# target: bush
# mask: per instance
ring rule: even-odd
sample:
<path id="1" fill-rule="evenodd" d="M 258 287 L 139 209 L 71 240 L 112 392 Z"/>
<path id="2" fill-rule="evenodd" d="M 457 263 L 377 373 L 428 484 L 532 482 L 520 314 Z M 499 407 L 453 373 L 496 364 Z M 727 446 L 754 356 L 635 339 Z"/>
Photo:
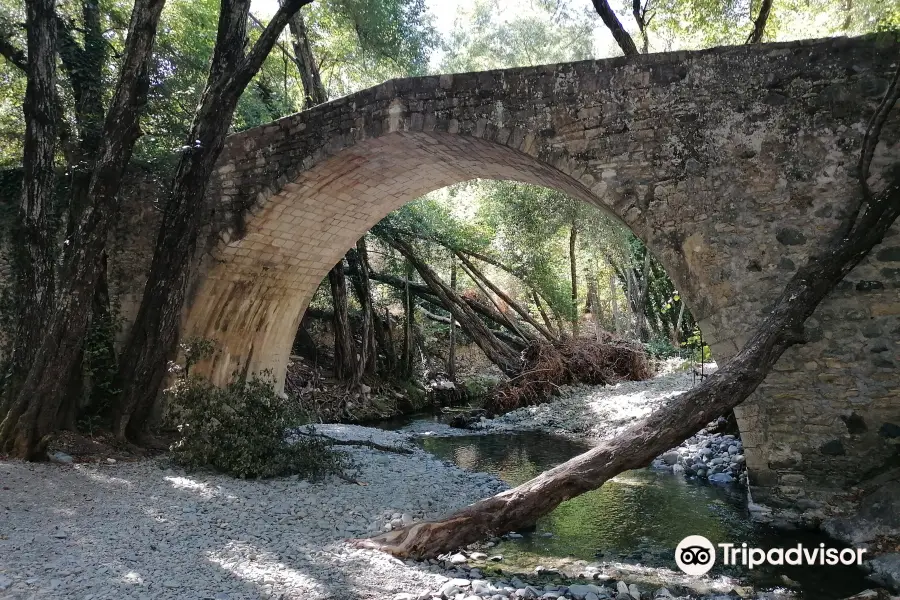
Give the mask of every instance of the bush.
<path id="1" fill-rule="evenodd" d="M 676 347 L 667 338 L 655 338 L 643 344 L 648 355 L 653 358 L 662 360 L 675 357 L 690 358 L 690 350 L 686 350 Z"/>
<path id="2" fill-rule="evenodd" d="M 236 381 L 223 388 L 216 387 L 203 378 L 185 374 L 167 391 L 168 403 L 167 420 L 179 431 L 179 440 L 170 447 L 174 458 L 180 464 L 189 468 L 209 467 L 239 478 L 261 478 L 292 475 L 314 478 L 341 472 L 347 466 L 345 456 L 335 451 L 325 439 L 309 436 L 295 436 L 297 440 L 287 440 L 286 430 L 301 424 L 304 420 L 296 402 L 277 393 L 270 376 L 254 376 L 248 381 Z"/>

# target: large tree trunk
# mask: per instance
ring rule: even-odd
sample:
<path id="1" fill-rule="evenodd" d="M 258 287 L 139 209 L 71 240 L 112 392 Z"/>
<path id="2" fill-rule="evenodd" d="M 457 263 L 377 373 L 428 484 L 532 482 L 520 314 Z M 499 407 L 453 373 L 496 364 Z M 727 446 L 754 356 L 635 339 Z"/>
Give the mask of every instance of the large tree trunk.
<path id="1" fill-rule="evenodd" d="M 378 315 L 374 309 L 368 265 L 366 242 L 364 236 L 357 241 L 355 249 L 351 249 L 346 255 L 352 274 L 351 281 L 358 301 L 361 307 L 363 318 L 363 323 L 361 335 L 362 344 L 359 350 L 360 358 L 359 365 L 357 370 L 359 374 L 367 373 L 372 374 L 376 371 L 377 359 L 376 333 L 378 329 Z"/>
<path id="2" fill-rule="evenodd" d="M 431 268 L 417 257 L 409 245 L 397 238 L 388 238 L 386 242 L 403 255 L 413 266 L 441 303 L 467 331 L 474 341 L 491 361 L 509 376 L 516 376 L 521 370 L 521 361 L 517 353 L 499 340 L 484 323 L 480 320 L 471 307 L 449 288 Z"/>
<path id="3" fill-rule="evenodd" d="M 461 547 L 481 539 L 532 525 L 562 502 L 598 487 L 619 473 L 648 465 L 659 454 L 679 444 L 717 417 L 726 415 L 753 392 L 788 348 L 804 341 L 804 324 L 831 290 L 879 243 L 900 214 L 900 175 L 894 173 L 885 190 L 873 196 L 868 186 L 869 163 L 888 109 L 894 106 L 900 93 L 899 66 L 889 90 L 866 135 L 860 164 L 861 210 L 851 216 L 835 237 L 822 256 L 814 256 L 791 278 L 769 314 L 762 320 L 745 346 L 722 368 L 700 385 L 675 398 L 670 404 L 630 427 L 619 435 L 515 488 L 475 503 L 441 520 L 418 523 L 365 540 L 356 540 L 359 546 L 383 550 L 400 557 L 424 558 Z"/>
<path id="4" fill-rule="evenodd" d="M 103 139 L 94 168 L 89 189 L 90 202 L 81 213 L 69 241 L 70 247 L 62 268 L 56 306 L 23 385 L 0 428 L 0 447 L 17 456 L 33 459 L 43 454 L 43 440 L 54 428 L 74 369 L 80 365 L 81 345 L 88 327 L 95 290 L 102 267 L 99 259 L 103 253 L 123 174 L 139 135 L 139 118 L 149 83 L 148 72 L 153 44 L 164 0 L 137 0 L 133 8 L 123 61 L 119 67 L 119 80 L 104 124 Z"/>
<path id="5" fill-rule="evenodd" d="M 294 50 L 295 59 L 304 89 L 305 99 L 304 108 L 309 108 L 327 101 L 327 92 L 322 82 L 319 70 L 312 51 L 304 20 L 301 14 L 298 10 L 289 21 L 289 27 L 292 37 L 292 46 Z"/>
<path id="6" fill-rule="evenodd" d="M 752 31 L 749 35 L 746 42 L 748 44 L 754 44 L 761 43 L 765 32 L 765 28 L 771 11 L 772 4 L 772 0 L 762 0 L 758 15 L 754 22 L 754 26 Z"/>
<path id="7" fill-rule="evenodd" d="M 139 310 L 122 355 L 120 377 L 124 387 L 115 416 L 114 431 L 119 438 L 141 436 L 166 372 L 167 362 L 177 348 L 181 315 L 187 288 L 191 279 L 196 247 L 206 212 L 203 200 L 210 177 L 223 147 L 237 103 L 243 91 L 256 74 L 292 15 L 313 0 L 286 0 L 273 17 L 250 51 L 244 54 L 250 0 L 223 0 L 218 25 L 217 37 L 206 88 L 202 96 L 166 202 L 152 262 Z"/>
<path id="8" fill-rule="evenodd" d="M 354 383 L 358 383 L 358 378 L 356 374 L 356 361 L 348 310 L 346 280 L 342 259 L 329 271 L 328 276 L 334 307 L 333 319 L 334 351 L 334 377 L 340 380 L 350 380 Z"/>
<path id="9" fill-rule="evenodd" d="M 36 0 L 27 4 L 26 23 L 28 53 L 25 66 L 27 78 L 26 93 L 23 108 L 26 123 L 23 162 L 24 180 L 18 215 L 18 226 L 22 242 L 22 251 L 13 256 L 17 304 L 17 319 L 3 400 L 0 404 L 0 418 L 14 399 L 40 346 L 54 294 L 56 251 L 55 234 L 51 222 L 55 183 L 54 161 L 57 139 L 56 65 L 57 37 L 55 22 L 55 0 Z"/>

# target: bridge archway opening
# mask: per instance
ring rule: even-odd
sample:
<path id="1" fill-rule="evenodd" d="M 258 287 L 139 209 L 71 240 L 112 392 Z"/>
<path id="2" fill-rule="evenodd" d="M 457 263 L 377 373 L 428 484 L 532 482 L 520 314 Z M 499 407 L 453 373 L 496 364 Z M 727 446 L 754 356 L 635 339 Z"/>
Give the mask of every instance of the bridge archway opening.
<path id="1" fill-rule="evenodd" d="M 282 386 L 294 338 L 304 312 L 326 274 L 363 235 L 389 213 L 434 190 L 474 179 L 510 180 L 555 189 L 606 212 L 624 225 L 624 221 L 599 197 L 571 175 L 531 155 L 480 138 L 443 133 L 397 132 L 361 141 L 315 164 L 254 207 L 248 216 L 244 236 L 220 244 L 197 284 L 183 333 L 185 337 L 198 336 L 216 341 L 217 353 L 201 368 L 215 383 L 224 384 L 235 375 L 271 370 L 278 386 Z M 615 185 L 613 171 L 606 185 Z"/>

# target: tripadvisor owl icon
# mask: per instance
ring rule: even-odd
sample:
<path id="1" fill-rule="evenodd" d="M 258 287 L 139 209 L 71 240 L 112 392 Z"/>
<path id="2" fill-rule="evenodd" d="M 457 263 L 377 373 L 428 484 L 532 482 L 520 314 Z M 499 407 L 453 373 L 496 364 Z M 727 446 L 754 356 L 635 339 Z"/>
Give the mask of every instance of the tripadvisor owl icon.
<path id="1" fill-rule="evenodd" d="M 675 553 L 675 561 L 679 568 L 688 575 L 697 576 L 707 573 L 713 566 L 715 562 L 715 547 L 708 539 L 702 536 L 692 535 L 683 539 L 676 548 Z"/>

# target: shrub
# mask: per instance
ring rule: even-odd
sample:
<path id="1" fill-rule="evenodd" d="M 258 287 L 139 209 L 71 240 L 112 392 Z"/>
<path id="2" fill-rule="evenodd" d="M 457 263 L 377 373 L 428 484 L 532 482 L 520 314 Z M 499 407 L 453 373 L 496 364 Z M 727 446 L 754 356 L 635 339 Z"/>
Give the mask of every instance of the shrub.
<path id="1" fill-rule="evenodd" d="M 647 353 L 651 358 L 660 359 L 666 359 L 674 357 L 690 357 L 690 351 L 679 348 L 675 346 L 666 338 L 655 338 L 643 344 Z"/>
<path id="2" fill-rule="evenodd" d="M 305 420 L 296 402 L 277 393 L 270 375 L 264 374 L 245 381 L 236 381 L 223 388 L 216 387 L 204 378 L 188 375 L 179 378 L 167 392 L 168 398 L 167 420 L 178 430 L 179 439 L 170 447 L 175 461 L 188 468 L 209 467 L 239 478 L 261 478 L 292 475 L 314 478 L 341 472 L 347 467 L 345 455 L 334 450 L 326 439 L 305 435 L 295 436 L 290 441 L 286 435 L 288 428 L 299 426 Z"/>

